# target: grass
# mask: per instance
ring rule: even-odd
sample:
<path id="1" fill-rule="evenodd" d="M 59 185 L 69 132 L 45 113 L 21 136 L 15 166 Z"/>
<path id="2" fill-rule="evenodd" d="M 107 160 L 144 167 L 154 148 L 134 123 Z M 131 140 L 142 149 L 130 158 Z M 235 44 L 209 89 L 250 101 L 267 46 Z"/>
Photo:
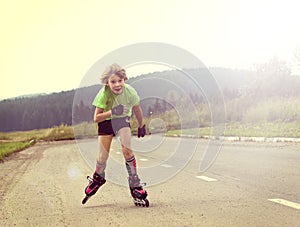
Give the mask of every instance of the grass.
<path id="1" fill-rule="evenodd" d="M 12 132 L 4 133 L 0 132 L 0 161 L 4 159 L 7 156 L 14 152 L 17 152 L 25 149 L 35 144 L 35 140 L 43 140 L 50 141 L 61 140 L 74 139 L 74 135 L 73 128 L 70 126 L 63 125 L 55 127 L 48 129 L 44 129 L 25 131 Z"/>
<path id="2" fill-rule="evenodd" d="M 41 140 L 52 141 L 59 140 L 74 139 L 74 135 L 73 128 L 72 126 L 62 125 L 47 129 L 42 129 L 26 131 L 8 132 L 6 133 L 0 132 L 0 140 L 5 140 L 10 141 L 8 140 L 17 141 L 22 141 Z"/>
<path id="3" fill-rule="evenodd" d="M 25 149 L 34 144 L 30 141 L 26 141 L 24 142 L 0 142 L 0 160 L 3 160 L 3 158 L 9 155 L 14 152 L 20 151 Z"/>
<path id="4" fill-rule="evenodd" d="M 175 130 L 171 130 L 166 133 L 167 136 L 178 135 L 176 136 L 185 135 L 189 135 L 201 137 L 202 136 L 209 136 L 211 132 L 211 128 L 209 127 L 205 127 L 203 128 L 193 128 L 189 129 Z"/>
<path id="5" fill-rule="evenodd" d="M 226 128 L 223 134 L 225 136 L 251 137 L 283 137 L 300 138 L 300 122 L 290 122 L 286 123 L 282 122 L 278 122 L 276 123 L 267 123 L 253 124 L 231 123 L 226 125 Z M 206 127 L 197 129 L 172 130 L 167 132 L 167 135 L 190 135 L 202 137 L 204 136 L 208 136 L 212 135 L 210 127 Z"/>
<path id="6" fill-rule="evenodd" d="M 228 125 L 225 135 L 228 136 L 238 136 L 259 137 L 284 137 L 299 138 L 300 136 L 300 123 L 298 122 L 278 122 L 274 123 L 266 122 L 267 123 L 253 124 L 236 124 L 238 123 Z"/>
<path id="7" fill-rule="evenodd" d="M 8 132 L 6 133 L 0 132 L 0 145 L 1 143 L 0 152 L 0 160 L 3 160 L 4 157 L 14 152 L 22 150 L 34 144 L 32 141 L 40 141 L 38 140 L 48 141 L 71 140 L 77 138 L 84 138 L 88 137 L 97 136 L 97 129 L 94 123 L 83 123 L 78 125 L 72 126 L 62 125 L 47 129 L 42 129 L 26 131 Z"/>

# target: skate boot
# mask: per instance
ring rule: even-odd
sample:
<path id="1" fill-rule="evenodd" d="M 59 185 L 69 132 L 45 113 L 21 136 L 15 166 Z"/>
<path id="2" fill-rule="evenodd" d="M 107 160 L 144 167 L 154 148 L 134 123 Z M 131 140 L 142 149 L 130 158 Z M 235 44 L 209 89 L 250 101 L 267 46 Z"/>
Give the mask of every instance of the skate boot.
<path id="1" fill-rule="evenodd" d="M 149 207 L 149 202 L 147 198 L 146 200 L 147 195 L 148 195 L 146 190 L 144 190 L 142 186 L 143 186 L 147 185 L 145 183 L 141 184 L 138 175 L 130 175 L 128 179 L 129 183 L 129 187 L 130 189 L 131 195 L 133 198 L 134 204 L 137 206 Z"/>
<path id="2" fill-rule="evenodd" d="M 101 176 L 95 172 L 93 175 L 93 178 L 92 178 L 89 176 L 87 176 L 88 181 L 89 179 L 89 183 L 88 185 L 85 189 L 85 193 L 86 195 L 84 199 L 82 200 L 82 204 L 85 204 L 89 198 L 95 194 L 99 188 L 101 186 L 106 182 L 105 178 Z"/>

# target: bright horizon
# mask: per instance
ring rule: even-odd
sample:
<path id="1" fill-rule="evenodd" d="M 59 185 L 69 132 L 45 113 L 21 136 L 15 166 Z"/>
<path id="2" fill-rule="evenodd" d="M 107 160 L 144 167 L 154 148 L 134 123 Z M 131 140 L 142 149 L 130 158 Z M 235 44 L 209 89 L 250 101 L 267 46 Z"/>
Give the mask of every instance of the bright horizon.
<path id="1" fill-rule="evenodd" d="M 89 69 L 95 62 L 109 53 L 121 47 L 142 42 L 160 42 L 173 45 L 186 50 L 197 57 L 208 67 L 222 67 L 236 69 L 253 69 L 254 64 L 267 62 L 275 56 L 291 65 L 295 65 L 294 53 L 300 46 L 300 33 L 299 26 L 300 18 L 297 1 L 288 0 L 274 1 L 240 1 L 236 0 L 226 1 L 217 0 L 211 1 L 142 1 L 134 0 L 123 2 L 112 1 L 108 2 L 92 1 L 88 3 L 81 1 L 16 1 L 5 0 L 0 2 L 0 19 L 1 28 L 0 61 L 1 89 L 0 100 L 29 94 L 48 93 L 70 90 L 79 87 L 81 81 Z M 140 66 L 127 69 L 129 77 L 146 74 L 161 67 Z"/>

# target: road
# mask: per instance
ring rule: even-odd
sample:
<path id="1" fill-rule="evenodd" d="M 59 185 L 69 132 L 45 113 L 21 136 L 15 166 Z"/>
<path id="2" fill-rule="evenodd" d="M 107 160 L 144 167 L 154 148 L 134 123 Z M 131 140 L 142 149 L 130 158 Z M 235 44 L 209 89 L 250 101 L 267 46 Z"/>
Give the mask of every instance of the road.
<path id="1" fill-rule="evenodd" d="M 92 139 L 84 141 L 41 142 L 26 150 L 12 155 L 4 162 L 0 164 L 0 226 L 300 226 L 300 212 L 300 144 L 292 143 L 279 143 L 225 142 L 216 160 L 208 171 L 199 174 L 199 164 L 208 145 L 208 140 L 199 140 L 196 147 L 186 166 L 176 165 L 176 160 L 167 164 L 163 161 L 174 155 L 174 148 L 180 143 L 194 144 L 195 139 L 190 139 L 183 142 L 178 138 L 162 138 L 153 136 L 146 144 L 153 143 L 153 148 L 146 152 L 136 152 L 141 178 L 150 185 L 146 188 L 149 194 L 150 208 L 135 207 L 131 200 L 128 188 L 123 186 L 126 182 L 125 168 L 114 172 L 111 168 L 107 168 L 108 182 L 84 205 L 80 204 L 84 194 L 83 190 L 87 184 L 86 175 L 90 175 L 93 171 L 90 167 L 92 161 L 88 161 L 81 146 L 84 142 L 94 158 L 96 147 L 96 140 Z M 113 144 L 111 154 L 110 163 L 124 166 L 117 140 Z M 139 150 L 137 143 L 134 139 L 132 146 Z M 151 177 L 151 171 L 158 177 Z M 139 148 L 143 151 L 143 142 Z M 174 173 L 169 169 L 176 169 Z M 162 166 L 167 174 L 163 173 Z"/>

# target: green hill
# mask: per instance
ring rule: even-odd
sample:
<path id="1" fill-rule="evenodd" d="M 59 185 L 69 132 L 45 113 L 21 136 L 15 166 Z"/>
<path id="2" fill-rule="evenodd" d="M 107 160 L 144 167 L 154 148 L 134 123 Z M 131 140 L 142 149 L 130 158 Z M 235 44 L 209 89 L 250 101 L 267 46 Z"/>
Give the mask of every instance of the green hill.
<path id="1" fill-rule="evenodd" d="M 152 73 L 143 75 L 129 79 L 127 83 L 131 84 L 138 92 L 142 100 L 141 105 L 146 118 L 150 114 L 160 114 L 184 103 L 189 103 L 200 106 L 199 109 L 203 109 L 211 102 L 220 102 L 225 101 L 227 112 L 227 120 L 233 122 L 246 120 L 254 116 L 263 114 L 258 103 L 265 106 L 264 112 L 268 111 L 267 103 L 274 102 L 279 109 L 282 101 L 284 104 L 288 98 L 292 104 L 294 100 L 299 100 L 300 92 L 300 79 L 295 77 L 290 76 L 289 71 L 280 71 L 272 69 L 268 66 L 264 70 L 255 72 L 243 70 L 237 70 L 221 68 L 201 69 L 188 69 L 183 72 L 176 70 Z M 27 97 L 21 97 L 10 99 L 0 101 L 0 131 L 4 132 L 36 129 L 49 128 L 63 124 L 70 125 L 93 120 L 93 107 L 91 103 L 101 87 L 100 85 L 93 85 L 72 90 L 49 94 L 45 94 Z M 289 111 L 289 115 L 292 120 L 298 119 L 298 115 L 293 112 L 297 111 L 291 103 L 290 110 L 285 108 L 285 112 Z M 279 119 L 283 120 L 284 116 L 276 116 L 270 119 L 274 121 Z M 221 93 L 222 99 L 219 98 Z"/>

